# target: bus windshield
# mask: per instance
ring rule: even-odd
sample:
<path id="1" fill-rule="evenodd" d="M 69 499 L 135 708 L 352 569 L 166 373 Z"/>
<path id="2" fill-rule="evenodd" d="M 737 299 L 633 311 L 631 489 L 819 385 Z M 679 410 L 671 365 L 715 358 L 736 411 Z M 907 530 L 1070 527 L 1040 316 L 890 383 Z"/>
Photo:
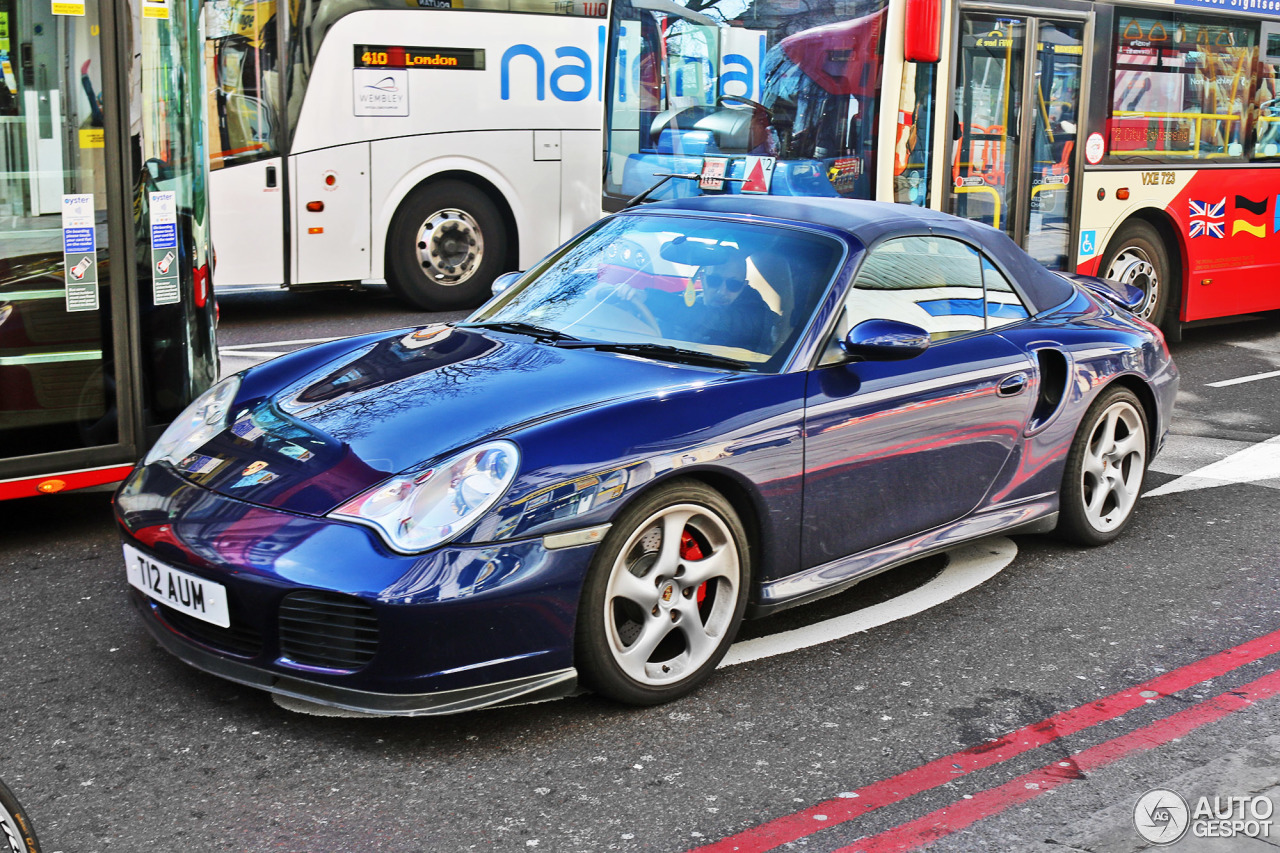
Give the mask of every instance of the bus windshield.
<path id="1" fill-rule="evenodd" d="M 870 198 L 875 165 L 876 121 L 880 108 L 886 1 L 871 0 L 835 5 L 814 2 L 805 15 L 789 14 L 765 0 L 746 6 L 725 1 L 695 8 L 656 0 L 622 0 L 614 6 L 616 74 L 608 106 L 609 129 L 606 192 L 629 197 L 649 188 L 663 173 L 699 171 L 704 158 L 726 157 L 730 193 L 751 182 L 745 157 L 772 158 L 772 193 Z M 677 181 L 651 197 L 698 195 L 698 185 Z"/>

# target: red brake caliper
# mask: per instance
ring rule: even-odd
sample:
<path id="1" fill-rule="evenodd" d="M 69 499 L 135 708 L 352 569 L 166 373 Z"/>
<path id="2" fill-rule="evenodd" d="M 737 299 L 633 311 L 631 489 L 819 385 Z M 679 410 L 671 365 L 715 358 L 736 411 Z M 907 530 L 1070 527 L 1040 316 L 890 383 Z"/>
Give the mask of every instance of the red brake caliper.
<path id="1" fill-rule="evenodd" d="M 680 545 L 680 559 L 693 562 L 704 559 L 704 555 L 700 546 L 686 529 L 682 533 Z M 697 602 L 700 607 L 705 598 L 707 584 L 703 583 L 698 589 L 696 595 Z"/>

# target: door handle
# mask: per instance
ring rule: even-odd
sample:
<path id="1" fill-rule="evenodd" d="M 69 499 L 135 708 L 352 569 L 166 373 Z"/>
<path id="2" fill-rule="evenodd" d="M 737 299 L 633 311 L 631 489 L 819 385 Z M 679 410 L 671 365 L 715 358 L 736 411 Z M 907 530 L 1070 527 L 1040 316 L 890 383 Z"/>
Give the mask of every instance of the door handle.
<path id="1" fill-rule="evenodd" d="M 999 396 L 1014 396 L 1020 393 L 1027 387 L 1028 381 L 1028 377 L 1026 373 L 1020 372 L 1011 375 L 1003 379 L 997 387 L 997 392 Z"/>
<path id="2" fill-rule="evenodd" d="M 267 166 L 265 172 L 265 184 L 267 188 L 277 188 L 277 174 L 275 166 Z"/>

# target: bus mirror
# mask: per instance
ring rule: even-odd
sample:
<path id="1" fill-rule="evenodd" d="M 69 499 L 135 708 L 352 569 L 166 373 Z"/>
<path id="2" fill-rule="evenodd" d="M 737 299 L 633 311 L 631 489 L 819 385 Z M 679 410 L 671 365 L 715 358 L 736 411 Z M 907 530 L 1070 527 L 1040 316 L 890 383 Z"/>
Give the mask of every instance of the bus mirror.
<path id="1" fill-rule="evenodd" d="M 905 15 L 904 56 L 907 61 L 926 63 L 937 63 L 940 59 L 940 37 L 941 31 L 940 0 L 907 0 Z"/>

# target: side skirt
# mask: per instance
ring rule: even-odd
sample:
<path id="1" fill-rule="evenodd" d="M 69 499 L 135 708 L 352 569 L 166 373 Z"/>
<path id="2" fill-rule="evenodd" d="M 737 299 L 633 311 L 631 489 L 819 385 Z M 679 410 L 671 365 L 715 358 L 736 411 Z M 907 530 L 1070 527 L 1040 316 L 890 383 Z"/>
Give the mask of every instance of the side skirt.
<path id="1" fill-rule="evenodd" d="M 1049 494 L 1011 506 L 1003 506 L 957 521 L 934 530 L 805 570 L 762 586 L 759 598 L 748 605 L 747 618 L 757 618 L 843 592 L 858 583 L 892 568 L 947 550 L 967 541 L 998 534 L 1027 534 L 1051 532 L 1058 525 L 1057 495 Z"/>

